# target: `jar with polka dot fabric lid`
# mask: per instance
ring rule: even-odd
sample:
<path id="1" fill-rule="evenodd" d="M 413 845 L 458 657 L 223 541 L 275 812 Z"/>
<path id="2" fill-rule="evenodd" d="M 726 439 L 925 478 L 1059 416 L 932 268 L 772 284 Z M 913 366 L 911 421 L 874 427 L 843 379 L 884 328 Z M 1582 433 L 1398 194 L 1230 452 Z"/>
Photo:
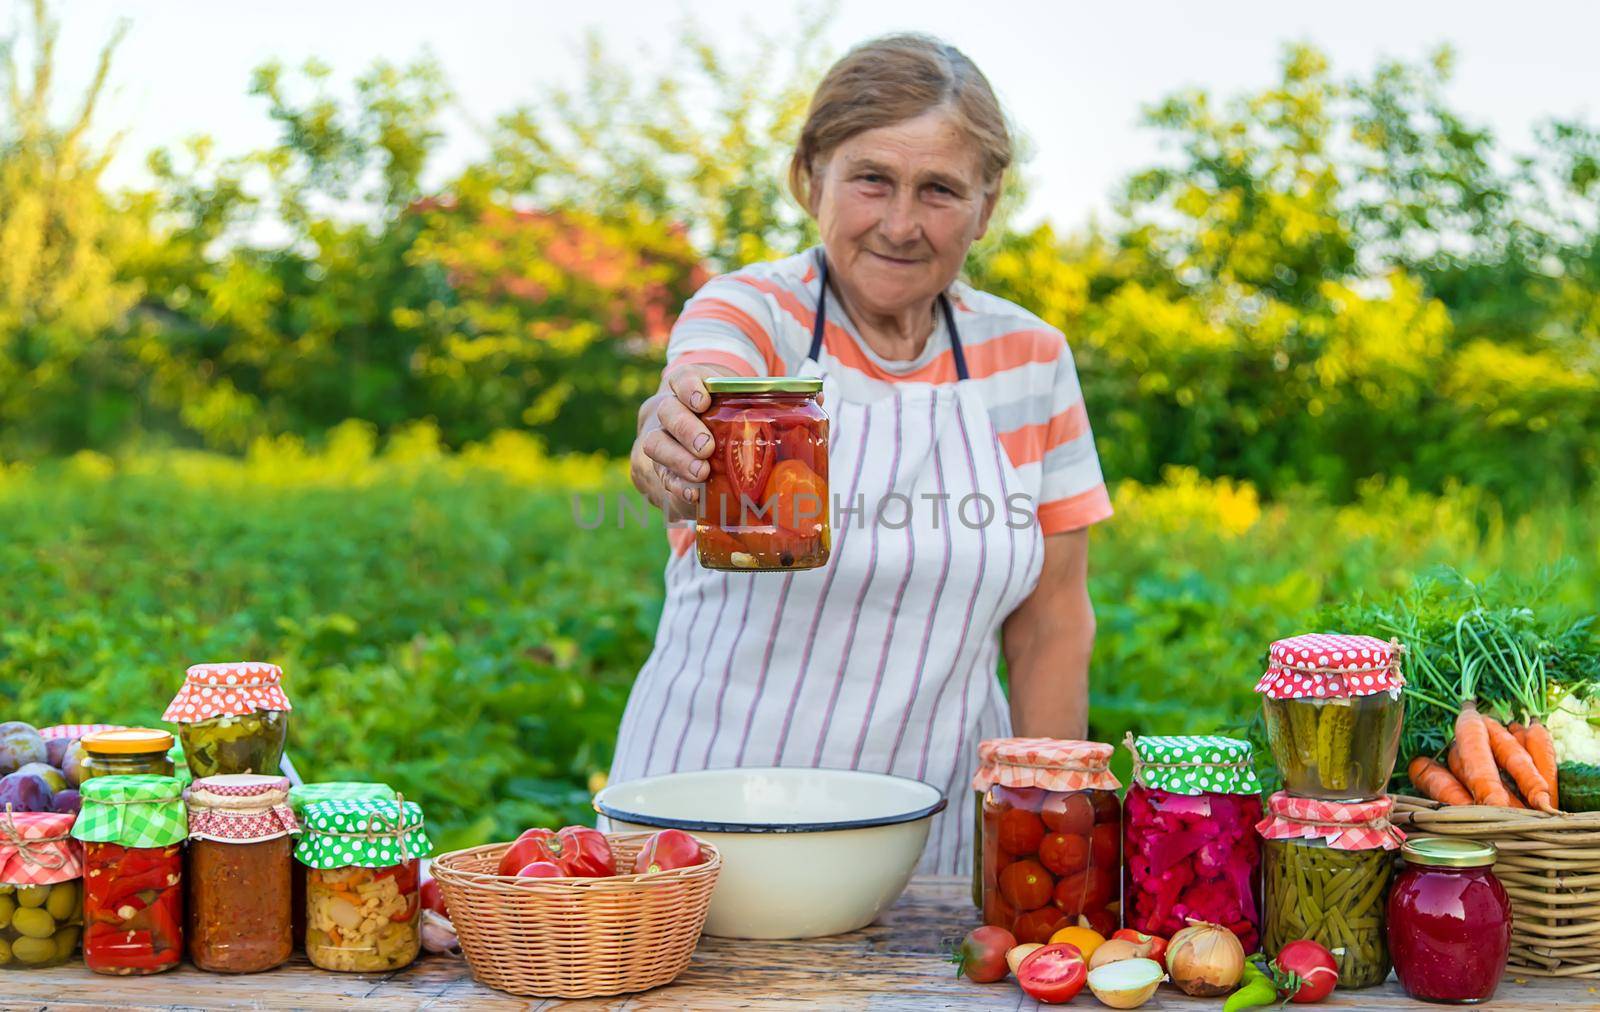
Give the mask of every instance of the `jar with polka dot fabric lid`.
<path id="1" fill-rule="evenodd" d="M 194 778 L 239 774 L 278 775 L 287 732 L 290 703 L 281 686 L 283 672 L 277 665 L 247 661 L 193 665 L 187 670 L 184 684 L 169 704 L 162 719 L 178 724 L 183 755 Z"/>
<path id="2" fill-rule="evenodd" d="M 420 952 L 420 861 L 430 850 L 420 806 L 398 799 L 331 799 L 310 803 L 303 809 L 303 833 L 295 851 L 296 859 L 307 867 L 305 949 L 310 962 L 322 969 L 357 972 L 381 972 L 409 965 Z"/>
<path id="3" fill-rule="evenodd" d="M 1255 826 L 1262 814 L 1261 787 L 1254 768 L 1254 747 L 1246 740 L 1215 735 L 1187 736 L 1128 736 L 1124 742 L 1133 757 L 1131 782 L 1124 801 L 1124 867 L 1122 911 L 1125 927 L 1167 938 L 1194 919 L 1224 925 L 1235 933 L 1247 953 L 1256 951 L 1260 942 L 1259 881 L 1261 854 Z"/>
<path id="4" fill-rule="evenodd" d="M 1404 648 L 1397 643 L 1363 635 L 1307 634 L 1273 642 L 1269 651 L 1268 667 L 1255 688 L 1262 696 L 1268 739 L 1289 794 L 1322 800 L 1350 802 L 1369 801 L 1384 796 L 1397 759 L 1404 712 L 1402 661 Z"/>

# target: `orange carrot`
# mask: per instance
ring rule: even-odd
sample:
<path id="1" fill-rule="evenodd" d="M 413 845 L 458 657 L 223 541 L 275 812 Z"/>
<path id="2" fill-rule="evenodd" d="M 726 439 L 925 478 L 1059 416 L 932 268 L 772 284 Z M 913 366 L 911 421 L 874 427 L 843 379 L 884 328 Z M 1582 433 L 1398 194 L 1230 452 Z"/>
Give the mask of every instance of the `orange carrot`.
<path id="1" fill-rule="evenodd" d="M 1416 756 L 1409 765 L 1407 772 L 1412 783 L 1428 798 L 1449 805 L 1467 805 L 1473 802 L 1472 796 L 1461 784 L 1449 770 L 1434 760 L 1424 756 Z"/>
<path id="2" fill-rule="evenodd" d="M 1519 722 L 1513 722 L 1505 726 L 1506 728 L 1518 742 L 1526 747 L 1526 727 Z"/>
<path id="3" fill-rule="evenodd" d="M 1471 792 L 1476 803 L 1506 807 L 1510 806 L 1510 798 L 1499 778 L 1484 718 L 1477 712 L 1475 701 L 1469 700 L 1464 703 L 1455 723 L 1455 740 L 1462 768 L 1462 782 Z"/>
<path id="4" fill-rule="evenodd" d="M 1534 763 L 1545 781 L 1553 800 L 1559 801 L 1557 756 L 1552 736 L 1548 728 L 1535 718 L 1527 725 L 1524 744 Z"/>
<path id="5" fill-rule="evenodd" d="M 1453 742 L 1447 751 L 1446 762 L 1447 768 L 1457 780 L 1465 786 L 1465 772 L 1460 760 L 1460 750 Z"/>
<path id="6" fill-rule="evenodd" d="M 1482 723 L 1488 734 L 1491 751 L 1498 766 L 1509 773 L 1530 807 L 1543 811 L 1550 812 L 1555 811 L 1548 787 L 1528 752 L 1499 722 L 1489 717 L 1482 717 Z"/>

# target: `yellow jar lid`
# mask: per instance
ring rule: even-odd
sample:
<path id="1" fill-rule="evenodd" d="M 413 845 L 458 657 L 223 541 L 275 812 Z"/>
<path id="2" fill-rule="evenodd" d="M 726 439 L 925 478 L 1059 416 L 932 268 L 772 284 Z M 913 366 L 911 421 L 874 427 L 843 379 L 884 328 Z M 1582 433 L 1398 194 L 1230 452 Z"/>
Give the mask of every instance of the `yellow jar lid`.
<path id="1" fill-rule="evenodd" d="M 126 755 L 131 754 L 164 753 L 173 746 L 174 738 L 169 732 L 147 728 L 124 728 L 113 730 L 96 732 L 81 739 L 84 749 L 89 753 Z"/>
<path id="2" fill-rule="evenodd" d="M 1466 868 L 1490 866 L 1496 861 L 1497 849 L 1493 844 L 1469 839 L 1436 837 L 1417 837 L 1408 840 L 1402 845 L 1401 856 L 1407 863 L 1421 866 Z"/>

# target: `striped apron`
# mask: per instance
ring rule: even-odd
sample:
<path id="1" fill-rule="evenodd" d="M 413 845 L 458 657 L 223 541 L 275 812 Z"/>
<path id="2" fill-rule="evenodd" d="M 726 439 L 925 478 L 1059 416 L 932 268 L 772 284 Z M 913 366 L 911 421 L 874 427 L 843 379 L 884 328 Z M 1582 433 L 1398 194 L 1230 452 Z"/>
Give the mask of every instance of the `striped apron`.
<path id="1" fill-rule="evenodd" d="M 704 570 L 692 551 L 672 557 L 667 566 L 665 603 L 653 651 L 635 681 L 620 728 L 611 782 L 682 770 L 768 765 L 859 769 L 917 778 L 942 789 L 952 804 L 936 818 L 918 872 L 955 875 L 969 871 L 972 825 L 968 796 L 978 740 L 1010 735 L 1009 707 L 996 677 L 1001 622 L 1033 591 L 1043 560 L 1041 535 L 1027 495 L 968 376 L 950 303 L 940 296 L 958 378 L 954 385 L 900 384 L 892 395 L 868 403 L 842 401 L 823 364 L 828 269 L 824 261 L 811 351 L 801 373 L 824 378 L 824 406 L 830 416 L 829 486 L 835 500 L 832 554 L 826 566 L 804 572 L 745 574 Z"/>

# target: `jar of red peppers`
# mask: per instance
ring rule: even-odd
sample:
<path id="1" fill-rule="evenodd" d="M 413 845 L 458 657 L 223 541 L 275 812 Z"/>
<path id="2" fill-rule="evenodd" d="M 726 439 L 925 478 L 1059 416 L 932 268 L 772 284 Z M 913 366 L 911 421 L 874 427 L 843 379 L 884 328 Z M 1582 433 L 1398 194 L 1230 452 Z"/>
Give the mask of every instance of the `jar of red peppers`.
<path id="1" fill-rule="evenodd" d="M 1465 839 L 1426 837 L 1407 840 L 1401 850 L 1403 865 L 1390 890 L 1387 907 L 1389 948 L 1398 980 L 1409 995 L 1425 1001 L 1468 1004 L 1491 999 L 1505 969 L 1511 941 L 1512 913 L 1508 895 L 1491 869 L 1498 855 L 1494 845 Z"/>
<path id="2" fill-rule="evenodd" d="M 213 972 L 248 973 L 270 969 L 284 963 L 292 953 L 290 875 L 292 836 L 299 828 L 286 800 L 290 784 L 286 778 L 251 775 L 223 775 L 195 780 L 186 793 L 189 814 L 187 936 L 190 957 L 197 967 Z"/>
<path id="3" fill-rule="evenodd" d="M 803 570 L 825 565 L 830 551 L 828 472 L 828 420 L 817 400 L 823 381 L 806 377 L 708 377 L 705 382 L 712 403 L 702 417 L 713 438 L 713 451 L 696 525 L 699 560 L 705 568 L 728 570 Z"/>
<path id="4" fill-rule="evenodd" d="M 1121 810 L 1116 791 L 1121 787 L 1108 765 L 1113 749 L 1109 744 L 1045 739 L 1008 739 L 995 745 L 993 763 L 979 774 L 984 793 L 982 820 L 982 893 L 984 922 L 1010 929 L 1019 942 L 1045 942 L 1062 927 L 1082 924 L 1108 936 L 1118 928 Z"/>
<path id="5" fill-rule="evenodd" d="M 183 870 L 182 843 L 187 834 L 187 819 L 179 782 L 173 777 L 133 775 L 99 777 L 82 783 L 82 808 L 73 829 L 73 836 L 84 843 L 84 956 L 87 967 L 96 972 L 124 975 L 152 974 L 178 966 L 183 952 Z"/>
<path id="6" fill-rule="evenodd" d="M 304 813 L 307 806 L 316 802 L 332 800 L 393 800 L 398 796 L 393 788 L 381 783 L 334 781 L 296 785 L 289 790 L 288 803 L 298 823 L 304 825 Z M 291 870 L 291 913 L 294 944 L 297 949 L 304 947 L 305 931 L 306 866 L 294 859 Z"/>
<path id="7" fill-rule="evenodd" d="M 1353 802 L 1372 800 L 1384 796 L 1397 759 L 1404 712 L 1403 679 L 1399 666 L 1404 647 L 1368 636 L 1337 634 L 1306 634 L 1273 642 L 1269 652 L 1269 666 L 1255 688 L 1262 695 L 1268 739 L 1287 791 L 1298 796 Z"/>
<path id="8" fill-rule="evenodd" d="M 13 812 L 9 804 L 0 815 L 0 969 L 51 967 L 66 962 L 77 950 L 82 924 L 81 880 L 82 874 L 82 846 L 69 835 L 75 816 L 63 813 Z"/>
<path id="9" fill-rule="evenodd" d="M 306 954 L 321 969 L 363 972 L 394 970 L 412 963 L 420 951 L 420 859 L 430 851 L 420 807 L 410 802 L 334 800 L 307 805 L 304 828 L 295 857 L 308 868 Z"/>
<path id="10" fill-rule="evenodd" d="M 1272 959 L 1287 943 L 1305 938 L 1320 943 L 1333 954 L 1339 971 L 1338 987 L 1353 989 L 1374 986 L 1386 980 L 1391 970 L 1385 935 L 1387 893 L 1394 867 L 1393 853 L 1406 840 L 1403 832 L 1387 821 L 1393 802 L 1387 797 L 1360 803 L 1344 803 L 1294 796 L 1281 791 L 1269 797 L 1266 817 L 1256 827 L 1263 838 L 1264 902 L 1262 949 Z"/>
<path id="11" fill-rule="evenodd" d="M 1135 739 L 1130 733 L 1126 743 L 1133 755 L 1132 781 L 1125 798 L 1125 887 L 1123 913 L 1127 928 L 1168 938 L 1195 919 L 1223 925 L 1234 931 L 1248 954 L 1260 947 L 1260 852 L 1255 826 L 1262 814 L 1261 788 L 1254 769 L 1253 748 L 1248 741 L 1220 736 L 1145 736 Z"/>

